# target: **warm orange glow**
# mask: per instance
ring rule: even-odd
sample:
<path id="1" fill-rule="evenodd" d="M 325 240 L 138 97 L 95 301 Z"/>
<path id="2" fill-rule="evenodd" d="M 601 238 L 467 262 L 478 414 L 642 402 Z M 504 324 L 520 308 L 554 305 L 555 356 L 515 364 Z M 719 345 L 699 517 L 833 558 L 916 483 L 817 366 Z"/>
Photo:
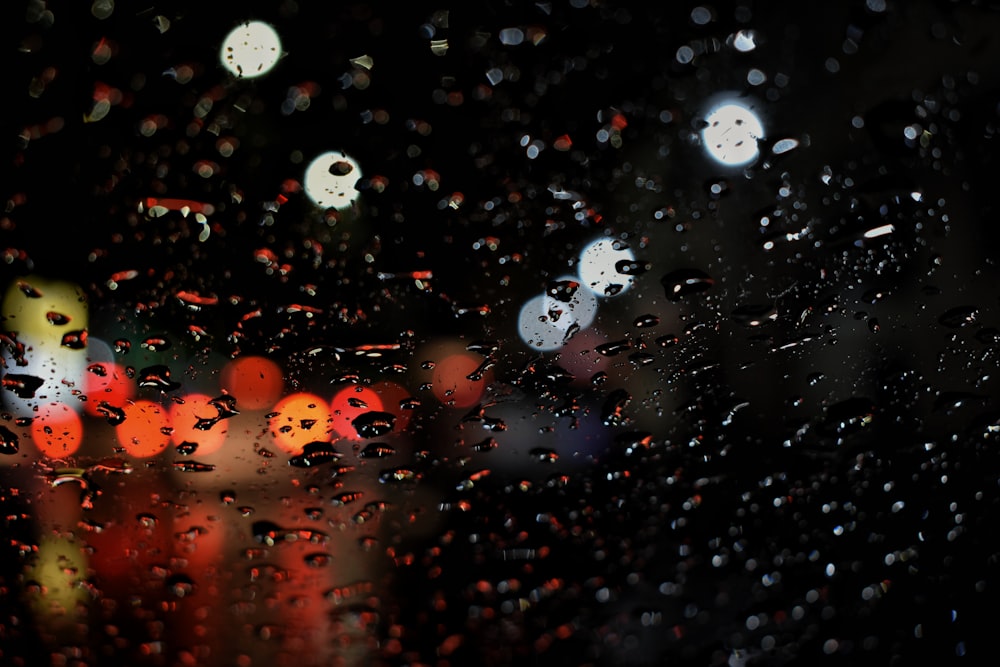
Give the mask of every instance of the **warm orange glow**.
<path id="1" fill-rule="evenodd" d="M 79 449 L 83 435 L 83 423 L 78 414 L 68 405 L 58 402 L 53 402 L 41 406 L 31 424 L 31 436 L 35 445 L 44 456 L 51 458 L 62 458 L 73 454 Z"/>
<path id="2" fill-rule="evenodd" d="M 285 451 L 292 454 L 301 453 L 303 445 L 313 441 L 329 441 L 333 431 L 331 412 L 327 400 L 310 393 L 300 392 L 285 397 L 275 406 L 272 412 L 276 414 L 269 419 L 269 428 L 275 443 Z"/>
<path id="3" fill-rule="evenodd" d="M 230 362 L 223 368 L 221 375 L 221 388 L 236 398 L 238 409 L 257 410 L 268 408 L 278 400 L 283 390 L 283 376 L 281 367 L 273 361 L 264 357 L 254 356 L 245 356 Z"/>
<path id="4" fill-rule="evenodd" d="M 165 450 L 170 440 L 170 418 L 167 410 L 155 402 L 147 400 L 138 400 L 124 405 L 125 420 L 115 428 L 118 441 L 130 455 L 138 457 L 152 457 Z"/>
<path id="5" fill-rule="evenodd" d="M 436 364 L 433 374 L 432 390 L 436 398 L 446 405 L 458 407 L 467 407 L 475 404 L 480 401 L 485 388 L 492 380 L 492 373 L 488 370 L 479 381 L 466 378 L 480 367 L 483 357 L 469 353 L 458 353 L 446 357 Z"/>
<path id="6" fill-rule="evenodd" d="M 181 397 L 183 403 L 176 402 L 170 405 L 169 417 L 173 430 L 170 439 L 175 446 L 185 442 L 197 443 L 196 457 L 217 452 L 222 446 L 229 432 L 226 419 L 218 419 L 219 412 L 210 402 L 213 397 L 202 394 L 189 394 Z M 198 428 L 199 423 L 211 427 L 206 429 Z M 206 420 L 217 419 L 213 425 Z"/>
<path id="7" fill-rule="evenodd" d="M 126 376 L 123 367 L 113 362 L 96 362 L 88 365 L 83 384 L 83 391 L 87 400 L 84 404 L 86 414 L 95 417 L 100 417 L 104 415 L 99 409 L 101 402 L 106 402 L 115 407 L 121 408 L 135 395 L 135 382 Z"/>
<path id="8" fill-rule="evenodd" d="M 331 407 L 333 419 L 333 428 L 337 435 L 343 438 L 357 440 L 361 439 L 351 422 L 361 414 L 371 411 L 383 411 L 383 401 L 379 394 L 371 388 L 356 386 L 350 386 L 342 389 L 335 394 L 331 402 Z M 389 411 L 395 413 L 390 404 Z"/>

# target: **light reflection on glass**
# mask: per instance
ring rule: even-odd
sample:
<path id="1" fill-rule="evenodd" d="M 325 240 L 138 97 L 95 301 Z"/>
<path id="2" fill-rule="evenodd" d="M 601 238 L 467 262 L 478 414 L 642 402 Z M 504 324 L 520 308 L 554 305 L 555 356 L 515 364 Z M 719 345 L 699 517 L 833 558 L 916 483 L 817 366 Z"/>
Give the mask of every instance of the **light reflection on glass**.
<path id="1" fill-rule="evenodd" d="M 361 169 L 356 161 L 342 152 L 329 151 L 317 156 L 308 166 L 305 173 L 303 186 L 306 194 L 318 207 L 325 208 L 344 209 L 350 207 L 358 195 L 357 184 L 362 177 Z"/>
<path id="2" fill-rule="evenodd" d="M 223 41 L 220 55 L 223 65 L 233 74 L 242 78 L 254 78 L 264 75 L 274 68 L 282 54 L 280 38 L 274 28 L 262 21 L 247 21 L 229 33 Z"/>
<path id="3" fill-rule="evenodd" d="M 705 119 L 706 125 L 702 132 L 703 144 L 710 157 L 725 166 L 745 166 L 756 160 L 759 154 L 758 141 L 766 136 L 759 116 L 749 106 L 739 102 L 727 102 L 715 107 L 708 113 Z"/>

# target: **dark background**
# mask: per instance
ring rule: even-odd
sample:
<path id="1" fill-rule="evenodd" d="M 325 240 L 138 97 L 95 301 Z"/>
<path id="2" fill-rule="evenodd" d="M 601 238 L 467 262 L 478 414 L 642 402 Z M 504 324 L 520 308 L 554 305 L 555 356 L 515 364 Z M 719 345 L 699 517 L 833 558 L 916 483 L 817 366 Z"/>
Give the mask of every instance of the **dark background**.
<path id="1" fill-rule="evenodd" d="M 527 423 L 540 413 L 555 424 L 556 474 L 501 466 L 472 491 L 453 491 L 465 472 L 446 448 L 462 415 L 428 408 L 415 421 L 413 450 L 430 452 L 422 482 L 443 504 L 469 498 L 475 511 L 450 513 L 433 530 L 408 532 L 404 510 L 439 511 L 404 488 L 385 492 L 404 512 L 386 516 L 379 537 L 412 561 L 391 564 L 381 585 L 371 664 L 863 664 L 990 663 L 998 520 L 995 141 L 1000 99 L 1000 14 L 991 2 L 924 2 L 712 4 L 713 21 L 700 26 L 691 19 L 696 3 L 457 3 L 327 3 L 300 2 L 117 4 L 111 18 L 96 20 L 86 2 L 5 4 L 3 247 L 3 282 L 31 272 L 76 281 L 90 296 L 93 326 L 116 324 L 136 337 L 159 330 L 181 339 L 189 322 L 208 328 L 212 342 L 193 352 L 233 355 L 229 334 L 251 306 L 266 314 L 248 325 L 238 352 L 265 352 L 287 365 L 290 383 L 323 385 L 346 368 L 377 381 L 386 362 L 306 361 L 315 346 L 406 340 L 497 340 L 496 387 L 521 397 Z M 627 241 L 651 266 L 628 296 L 602 306 L 599 341 L 626 339 L 654 356 L 651 366 L 616 357 L 607 387 L 560 378 L 564 357 L 527 351 L 513 326 L 520 304 L 565 271 L 587 241 L 603 234 Z M 745 169 L 724 169 L 707 159 L 697 137 L 709 101 L 726 91 L 753 103 L 767 128 L 760 160 Z M 359 160 L 365 175 L 356 207 L 336 214 L 316 210 L 300 192 L 275 207 L 287 179 L 299 179 L 311 154 L 341 149 Z M 218 44 L 230 28 L 250 17 L 273 23 L 288 53 L 268 77 L 236 81 L 218 64 Z M 137 208 L 149 196 L 185 197 L 215 205 L 208 242 L 197 242 L 198 224 L 176 215 L 150 219 Z M 714 278 L 713 288 L 673 303 L 665 299 L 660 277 L 678 268 L 698 268 Z M 3 621 L 12 660 L 39 650 L 12 594 Z M 631 391 L 630 423 L 605 427 L 600 418 L 613 388 Z M 83 123 L 100 84 L 121 90 L 122 100 L 99 122 Z M 219 309 L 194 315 L 171 298 L 180 289 L 221 296 Z M 286 115 L 280 109 L 291 85 L 319 84 L 309 109 Z M 496 34 L 511 25 L 545 30 L 540 45 L 503 46 Z M 433 269 L 430 288 L 380 280 L 377 273 Z M 374 58 L 369 88 L 342 85 L 362 53 Z M 292 270 L 289 278 L 265 273 L 254 255 L 271 248 Z M 595 138 L 616 113 L 627 119 L 619 148 Z M 758 328 L 743 325 L 740 307 L 772 306 L 775 317 Z M 759 48 L 739 54 L 725 40 L 740 28 L 757 32 Z M 241 142 L 232 158 L 220 158 L 210 123 Z M 284 313 L 291 302 L 324 309 L 307 327 Z M 437 192 L 414 184 L 412 174 L 432 168 L 443 180 Z M 26 143 L 19 135 L 54 118 L 62 129 Z M 114 44 L 114 58 L 99 66 L 89 55 L 102 37 Z M 5 557 L 4 585 L 15 591 L 23 560 Z M 662 324 L 649 334 L 631 325 L 642 311 L 660 314 Z M 215 99 L 200 131 L 191 130 L 196 104 L 207 95 Z M 163 114 L 166 125 L 148 138 L 136 129 L 149 114 Z M 437 22 L 435 39 L 448 39 L 447 55 L 433 56 L 424 27 Z M 550 144 L 535 161 L 519 145 L 524 135 Z M 764 250 L 766 237 L 805 230 L 804 238 Z M 220 164 L 219 174 L 204 180 L 191 169 L 202 158 Z M 490 88 L 484 72 L 494 66 L 518 75 Z M 775 157 L 768 150 L 785 136 L 801 142 L 793 152 Z M 37 98 L 28 89 L 47 67 L 57 74 Z M 128 268 L 140 274 L 110 293 L 108 277 Z M 698 45 L 696 60 L 683 65 L 674 57 L 682 45 Z M 162 73 L 184 63 L 194 75 L 184 84 Z M 487 234 L 501 240 L 497 253 L 472 249 Z M 865 240 L 862 232 L 891 222 L 893 234 Z M 652 446 L 625 453 L 636 433 L 649 435 Z M 459 315 L 462 305 L 490 306 L 487 317 Z M 904 127 L 926 128 L 922 143 L 905 141 Z M 769 77 L 760 87 L 746 83 L 751 66 Z M 456 211 L 441 202 L 459 191 L 465 202 Z M 568 152 L 550 146 L 565 133 L 574 141 Z M 572 201 L 555 200 L 549 188 L 576 192 Z M 7 522 L 10 533 L 32 535 L 22 522 Z M 370 187 L 376 174 L 389 180 L 384 193 Z M 537 480 L 529 493 L 517 488 L 522 475 Z M 226 665 L 229 647 L 220 641 L 215 659 Z M 365 123 L 366 113 L 380 110 L 389 120 Z M 157 14 L 171 21 L 162 35 L 152 21 Z M 461 93 L 461 105 L 441 103 L 448 93 Z M 956 323 L 954 307 L 976 315 Z"/>

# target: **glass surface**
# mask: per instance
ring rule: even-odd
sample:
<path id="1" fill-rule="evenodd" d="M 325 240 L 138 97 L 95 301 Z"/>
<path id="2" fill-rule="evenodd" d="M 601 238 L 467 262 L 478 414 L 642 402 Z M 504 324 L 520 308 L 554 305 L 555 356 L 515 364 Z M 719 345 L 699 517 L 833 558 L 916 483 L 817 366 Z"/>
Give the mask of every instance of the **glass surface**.
<path id="1" fill-rule="evenodd" d="M 993 650 L 1000 508 L 996 194 L 1000 88 L 1000 13 L 995 3 L 868 0 L 823 3 L 425 2 L 218 1 L 157 3 L 31 0 L 4 3 L 4 170 L 0 219 L 0 508 L 0 665 L 659 665 L 990 664 Z"/>

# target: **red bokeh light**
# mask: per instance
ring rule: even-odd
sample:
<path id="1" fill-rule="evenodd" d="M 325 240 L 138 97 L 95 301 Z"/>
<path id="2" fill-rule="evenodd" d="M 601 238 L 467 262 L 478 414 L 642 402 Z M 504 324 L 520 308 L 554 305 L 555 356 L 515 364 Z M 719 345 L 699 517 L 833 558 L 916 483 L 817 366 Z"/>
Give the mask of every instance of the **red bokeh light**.
<path id="1" fill-rule="evenodd" d="M 84 404 L 85 413 L 90 416 L 95 417 L 103 416 L 98 408 L 102 401 L 116 407 L 123 407 L 135 394 L 135 388 L 134 381 L 129 379 L 126 375 L 123 367 L 113 362 L 98 362 L 89 365 L 84 377 L 83 390 L 87 400 Z"/>
<path id="2" fill-rule="evenodd" d="M 228 434 L 227 420 L 219 419 L 207 429 L 198 428 L 199 423 L 207 424 L 204 420 L 218 417 L 218 410 L 210 403 L 212 397 L 202 394 L 189 394 L 182 397 L 183 402 L 175 402 L 170 407 L 169 416 L 172 427 L 171 442 L 176 445 L 186 442 L 196 443 L 198 447 L 195 454 L 199 456 L 214 453 L 221 448 Z"/>
<path id="3" fill-rule="evenodd" d="M 124 405 L 125 420 L 115 427 L 118 441 L 130 455 L 143 458 L 154 456 L 165 450 L 170 440 L 170 417 L 168 411 L 158 404 L 148 400 L 138 400 Z"/>
<path id="4" fill-rule="evenodd" d="M 70 406 L 60 402 L 52 402 L 39 407 L 38 411 L 31 424 L 31 433 L 32 441 L 43 455 L 50 458 L 60 458 L 71 455 L 79 449 L 83 436 L 83 424 L 81 418 Z"/>
<path id="5" fill-rule="evenodd" d="M 482 357 L 469 353 L 457 353 L 446 357 L 436 364 L 433 374 L 432 385 L 432 391 L 438 400 L 447 405 L 457 407 L 466 407 L 471 406 L 479 402 L 486 387 L 492 380 L 492 372 L 486 371 L 480 380 L 471 380 L 467 378 L 482 364 Z"/>
<path id="6" fill-rule="evenodd" d="M 250 410 L 266 409 L 275 403 L 281 395 L 284 385 L 282 368 L 275 362 L 264 357 L 254 356 L 247 356 L 238 358 L 226 364 L 221 373 L 220 384 L 222 389 L 236 398 L 238 408 Z"/>
<path id="7" fill-rule="evenodd" d="M 361 439 L 351 422 L 361 414 L 371 411 L 384 411 L 383 402 L 380 394 L 368 387 L 350 386 L 342 389 L 335 394 L 331 402 L 331 408 L 333 420 L 332 425 L 337 435 L 343 438 L 357 440 Z M 394 413 L 393 406 L 389 405 L 389 411 Z"/>

